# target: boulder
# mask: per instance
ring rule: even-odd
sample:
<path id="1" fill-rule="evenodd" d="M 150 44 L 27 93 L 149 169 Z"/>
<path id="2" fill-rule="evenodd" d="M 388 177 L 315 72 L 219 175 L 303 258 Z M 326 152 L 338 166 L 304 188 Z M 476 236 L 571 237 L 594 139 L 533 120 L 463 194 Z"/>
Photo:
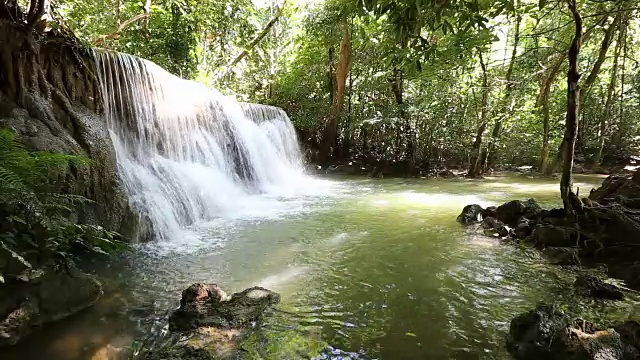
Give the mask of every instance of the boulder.
<path id="1" fill-rule="evenodd" d="M 542 250 L 543 254 L 550 264 L 557 265 L 580 265 L 579 256 L 579 249 L 575 248 L 563 247 L 547 247 Z"/>
<path id="2" fill-rule="evenodd" d="M 600 299 L 623 300 L 625 296 L 621 289 L 614 285 L 605 282 L 601 279 L 595 276 L 588 274 L 581 274 L 576 279 L 574 284 L 577 289 L 589 296 Z"/>
<path id="3" fill-rule="evenodd" d="M 182 297 L 179 308 L 170 315 L 169 322 L 169 330 L 191 330 L 203 327 L 214 327 L 226 329 L 243 327 L 258 320 L 267 309 L 280 301 L 279 294 L 261 287 L 253 287 L 229 296 L 216 285 L 196 283 L 192 285 L 182 293 Z"/>
<path id="4" fill-rule="evenodd" d="M 543 247 L 571 247 L 576 245 L 578 237 L 578 231 L 575 229 L 566 227 L 550 225 L 545 225 L 539 224 L 534 229 L 531 236 L 532 241 L 536 246 Z"/>
<path id="5" fill-rule="evenodd" d="M 59 320 L 82 310 L 94 304 L 102 294 L 101 284 L 92 277 L 81 273 L 74 269 L 70 269 L 70 272 L 42 272 L 32 277 L 26 283 L 14 282 L 0 285 L 0 293 L 8 295 L 0 297 L 0 346 L 12 345 L 44 324 Z"/>
<path id="6" fill-rule="evenodd" d="M 640 262 L 629 263 L 619 262 L 608 265 L 608 275 L 611 277 L 617 278 L 625 281 L 626 286 L 636 290 L 640 290 Z"/>
<path id="7" fill-rule="evenodd" d="M 553 360 L 582 360 L 611 359 L 628 360 L 637 359 L 640 354 L 635 347 L 625 342 L 618 332 L 612 328 L 599 330 L 591 323 L 579 319 L 572 322 L 569 317 L 556 306 L 540 305 L 537 308 L 515 317 L 511 322 L 507 342 L 507 349 L 516 360 L 536 360 L 540 359 Z"/>
<path id="8" fill-rule="evenodd" d="M 464 225 L 468 225 L 480 222 L 483 218 L 483 213 L 484 209 L 479 205 L 475 204 L 471 204 L 464 207 L 461 214 L 455 219 L 460 223 Z"/>
<path id="9" fill-rule="evenodd" d="M 495 218 L 491 217 L 488 217 L 483 219 L 481 225 L 483 229 L 495 229 L 504 225 L 505 224 Z"/>
<path id="10" fill-rule="evenodd" d="M 526 201 L 514 200 L 506 203 L 500 206 L 496 209 L 496 214 L 497 218 L 506 224 L 512 226 L 516 226 L 519 218 L 522 217 L 530 218 L 535 216 L 540 213 L 542 209 L 533 198 Z"/>
<path id="11" fill-rule="evenodd" d="M 621 336 L 623 341 L 628 344 L 634 347 L 640 352 L 640 322 L 633 320 L 629 320 L 623 323 L 614 325 L 611 327 L 616 330 Z"/>
<path id="12" fill-rule="evenodd" d="M 522 217 L 521 216 L 518 220 L 514 233 L 517 238 L 522 239 L 526 238 L 531 235 L 533 229 L 531 225 L 532 220 L 531 222 L 529 219 Z"/>
<path id="13" fill-rule="evenodd" d="M 497 207 L 493 206 L 492 206 L 485 208 L 482 214 L 483 218 L 486 218 L 491 217 L 496 218 L 497 216 Z"/>

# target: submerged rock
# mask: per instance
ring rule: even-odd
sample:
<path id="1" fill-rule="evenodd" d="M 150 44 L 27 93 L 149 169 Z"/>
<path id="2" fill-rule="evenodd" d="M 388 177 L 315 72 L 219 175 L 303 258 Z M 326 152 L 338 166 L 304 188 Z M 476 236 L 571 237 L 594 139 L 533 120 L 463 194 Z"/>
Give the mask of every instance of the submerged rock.
<path id="1" fill-rule="evenodd" d="M 267 309 L 280 301 L 279 294 L 261 287 L 253 287 L 229 296 L 216 285 L 196 283 L 192 285 L 182 293 L 181 307 L 172 313 L 169 320 L 170 330 L 190 330 L 202 327 L 239 328 L 258 320 Z"/>
<path id="2" fill-rule="evenodd" d="M 614 328 L 598 329 L 591 323 L 579 319 L 573 322 L 567 315 L 554 305 L 539 305 L 537 308 L 515 317 L 511 322 L 507 342 L 507 348 L 514 358 L 520 360 L 537 360 L 541 359 L 552 360 L 602 360 L 609 359 L 628 360 L 637 359 L 640 354 L 637 349 L 617 332 Z"/>
<path id="3" fill-rule="evenodd" d="M 472 204 L 473 205 L 468 205 L 463 208 L 462 213 L 458 216 L 456 220 L 464 225 L 468 225 L 480 222 L 483 218 L 483 213 L 484 209 L 480 205 Z"/>
<path id="4" fill-rule="evenodd" d="M 581 274 L 576 278 L 575 285 L 578 289 L 582 291 L 587 295 L 595 298 L 617 300 L 623 300 L 625 296 L 621 289 L 614 285 L 607 283 L 595 276 L 588 274 Z"/>
<path id="5" fill-rule="evenodd" d="M 0 293 L 4 293 L 0 301 L 0 346 L 12 345 L 42 325 L 51 322 L 56 321 L 78 312 L 94 304 L 102 294 L 102 288 L 99 282 L 92 277 L 81 273 L 75 269 L 71 269 L 70 273 L 54 272 L 44 273 L 23 283 L 0 284 Z"/>

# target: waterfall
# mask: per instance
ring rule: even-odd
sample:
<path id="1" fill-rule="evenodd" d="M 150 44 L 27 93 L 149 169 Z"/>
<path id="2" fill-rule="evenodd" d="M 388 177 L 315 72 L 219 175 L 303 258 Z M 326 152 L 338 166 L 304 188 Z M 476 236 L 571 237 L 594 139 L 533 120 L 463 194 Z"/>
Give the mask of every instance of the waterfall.
<path id="1" fill-rule="evenodd" d="M 129 55 L 98 50 L 95 54 L 106 120 L 115 149 L 120 174 L 132 205 L 150 220 L 154 233 L 161 239 L 170 238 L 192 224 L 213 219 L 252 205 L 246 200 L 257 194 L 284 194 L 297 189 L 303 176 L 301 155 L 294 129 L 284 110 L 275 107 L 238 102 L 198 83 L 176 77 L 152 62 Z"/>

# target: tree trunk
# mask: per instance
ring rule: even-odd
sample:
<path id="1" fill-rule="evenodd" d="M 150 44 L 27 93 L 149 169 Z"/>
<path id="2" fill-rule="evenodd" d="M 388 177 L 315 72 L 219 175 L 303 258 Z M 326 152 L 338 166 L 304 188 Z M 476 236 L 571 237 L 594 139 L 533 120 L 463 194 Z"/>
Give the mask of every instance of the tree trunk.
<path id="1" fill-rule="evenodd" d="M 612 36 L 617 24 L 615 20 L 607 29 L 600 48 L 597 59 L 592 68 L 592 69 L 587 78 L 581 87 L 580 91 L 585 94 L 593 84 L 599 74 L 602 64 L 606 58 L 606 54 L 610 45 Z M 547 174 L 550 175 L 558 170 L 564 159 L 564 155 L 567 152 L 565 148 L 566 140 L 565 136 L 559 146 L 558 151 L 551 167 L 547 170 Z M 585 97 L 580 97 L 577 104 L 578 118 L 580 120 L 580 114 Z M 619 11 L 615 18 L 619 20 L 620 13 Z M 586 41 L 588 35 L 586 32 L 584 38 Z"/>
<path id="2" fill-rule="evenodd" d="M 575 34 L 570 48 L 568 53 L 569 67 L 567 78 L 567 104 L 566 127 L 564 138 L 565 146 L 564 166 L 560 183 L 560 189 L 561 195 L 564 205 L 565 212 L 569 215 L 573 214 L 572 196 L 576 196 L 572 193 L 572 172 L 575 146 L 578 128 L 579 102 L 580 95 L 578 65 L 578 56 L 580 51 L 582 38 L 582 19 L 576 7 L 576 0 L 568 0 L 568 6 L 573 16 L 575 24 Z"/>
<path id="3" fill-rule="evenodd" d="M 31 0 L 29 11 L 27 19 L 27 26 L 32 29 L 35 29 L 40 32 L 44 31 L 47 25 L 47 17 L 49 13 L 50 5 L 50 0 Z"/>
<path id="4" fill-rule="evenodd" d="M 484 61 L 481 50 L 479 50 L 479 60 L 482 71 L 482 93 L 481 108 L 480 121 L 476 135 L 476 137 L 472 147 L 472 157 L 469 170 L 466 176 L 468 177 L 475 178 L 480 177 L 482 174 L 481 157 L 482 159 L 482 138 L 487 126 L 488 110 L 489 88 L 487 69 L 487 67 Z"/>
<path id="5" fill-rule="evenodd" d="M 253 38 L 236 58 L 227 65 L 227 73 L 232 68 L 245 57 L 246 57 L 253 48 L 266 36 L 277 21 L 278 21 L 282 14 L 281 8 L 277 8 L 275 14 L 272 18 L 262 30 Z"/>
<path id="6" fill-rule="evenodd" d="M 339 121 L 343 110 L 346 85 L 346 81 L 349 73 L 351 45 L 350 42 L 350 28 L 346 21 L 342 23 L 343 29 L 343 36 L 340 45 L 338 64 L 336 68 L 336 91 L 333 100 L 331 112 L 325 125 L 322 138 L 321 149 L 319 156 L 321 161 L 325 161 L 331 156 L 331 148 L 335 145 L 337 138 L 337 133 Z"/>
<path id="7" fill-rule="evenodd" d="M 519 44 L 520 34 L 520 25 L 522 17 L 521 15 L 517 15 L 516 19 L 514 39 L 513 48 L 505 78 L 505 92 L 503 100 L 504 108 L 504 112 L 503 116 L 497 119 L 494 126 L 485 155 L 481 156 L 484 163 L 486 158 L 485 169 L 494 167 L 496 158 L 495 149 L 496 145 L 499 141 L 500 136 L 502 132 L 503 122 L 509 115 L 513 109 L 513 104 L 511 100 L 514 84 L 512 81 L 513 70 L 517 53 L 517 48 Z"/>

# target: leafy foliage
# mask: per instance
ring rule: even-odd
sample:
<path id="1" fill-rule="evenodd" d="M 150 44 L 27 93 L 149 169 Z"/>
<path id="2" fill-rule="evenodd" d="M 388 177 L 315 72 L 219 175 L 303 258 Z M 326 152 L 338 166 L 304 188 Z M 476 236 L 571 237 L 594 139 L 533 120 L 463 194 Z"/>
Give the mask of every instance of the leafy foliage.
<path id="1" fill-rule="evenodd" d="M 0 231 L 0 282 L 4 282 L 7 276 L 21 276 L 25 270 L 47 267 L 65 268 L 68 259 L 78 247 L 99 253 L 104 253 L 124 248 L 124 244 L 117 234 L 106 230 L 98 226 L 75 224 L 70 218 L 78 207 L 89 200 L 80 196 L 53 191 L 52 175 L 66 172 L 73 168 L 89 166 L 88 160 L 77 156 L 27 151 L 10 130 L 0 130 Z"/>

